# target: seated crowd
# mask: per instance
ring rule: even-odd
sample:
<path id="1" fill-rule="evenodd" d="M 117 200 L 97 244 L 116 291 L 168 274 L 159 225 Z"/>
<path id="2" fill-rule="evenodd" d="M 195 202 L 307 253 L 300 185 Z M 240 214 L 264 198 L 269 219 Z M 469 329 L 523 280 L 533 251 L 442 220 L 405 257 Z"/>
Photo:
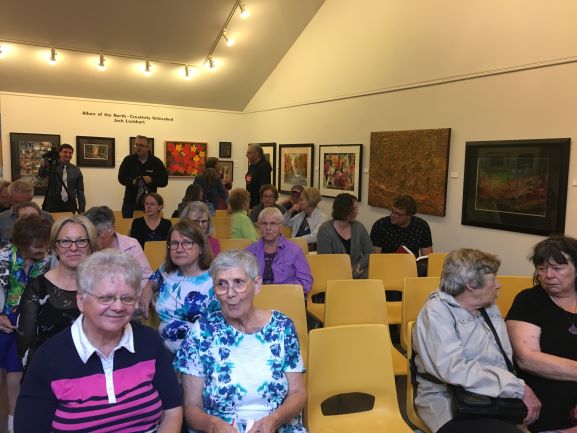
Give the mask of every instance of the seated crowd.
<path id="1" fill-rule="evenodd" d="M 252 243 L 243 250 L 222 250 L 214 231 L 213 214 L 222 202 L 205 203 L 196 188 L 189 190 L 177 208 L 180 220 L 173 224 L 162 216 L 163 199 L 157 192 L 144 196 L 144 216 L 133 220 L 130 237 L 116 231 L 114 212 L 106 206 L 89 207 L 84 216 L 66 216 L 55 221 L 34 204 L 29 182 L 16 181 L 9 185 L 5 211 L 0 214 L 0 231 L 4 245 L 0 251 L 0 366 L 6 373 L 2 391 L 8 394 L 9 432 L 188 432 L 306 433 L 302 415 L 306 400 L 303 359 L 292 319 L 277 311 L 257 309 L 253 300 L 264 284 L 300 284 L 306 299 L 314 278 L 303 250 L 283 234 L 283 226 L 288 226 L 292 237 L 304 237 L 310 250 L 322 254 L 349 254 L 354 278 L 367 278 L 370 254 L 395 252 L 403 245 L 416 256 L 432 253 L 432 237 L 427 222 L 415 216 L 417 210 L 413 198 L 402 194 L 393 201 L 390 216 L 376 221 L 370 232 L 358 220 L 358 198 L 344 192 L 335 198 L 330 220 L 318 206 L 322 197 L 317 189 L 295 186 L 288 201 L 277 206 L 278 191 L 270 184 L 260 189 L 261 202 L 249 214 L 250 194 L 238 188 L 217 196 L 227 201 L 231 221 L 229 238 L 248 238 Z M 531 432 L 577 433 L 577 290 L 577 240 L 557 234 L 534 246 L 535 286 L 519 293 L 504 320 L 497 306 L 499 258 L 476 249 L 459 249 L 447 254 L 438 290 L 431 294 L 418 316 L 413 335 L 416 411 L 431 432 L 521 432 L 516 424 L 525 424 Z M 491 397 L 517 399 L 524 410 L 516 419 L 461 416 L 453 404 L 460 390 Z M 166 240 L 165 260 L 156 270 L 151 268 L 143 250 L 146 241 Z M 151 310 L 160 320 L 157 331 L 141 323 L 151 319 Z"/>

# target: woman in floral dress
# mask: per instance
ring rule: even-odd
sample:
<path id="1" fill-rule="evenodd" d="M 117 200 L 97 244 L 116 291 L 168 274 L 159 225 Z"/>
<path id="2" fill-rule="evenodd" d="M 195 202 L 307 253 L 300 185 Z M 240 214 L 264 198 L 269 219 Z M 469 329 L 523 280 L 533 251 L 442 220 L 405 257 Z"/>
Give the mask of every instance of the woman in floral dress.
<path id="1" fill-rule="evenodd" d="M 297 334 L 293 323 L 288 317 L 277 311 L 254 309 L 253 298 L 260 291 L 261 282 L 257 260 L 250 252 L 232 250 L 221 253 L 211 265 L 210 272 L 214 282 L 214 290 L 221 304 L 221 310 L 202 318 L 194 324 L 177 354 L 174 363 L 176 370 L 182 374 L 185 406 L 185 418 L 191 432 L 246 433 L 306 433 L 301 415 L 306 399 L 303 374 L 304 370 Z"/>

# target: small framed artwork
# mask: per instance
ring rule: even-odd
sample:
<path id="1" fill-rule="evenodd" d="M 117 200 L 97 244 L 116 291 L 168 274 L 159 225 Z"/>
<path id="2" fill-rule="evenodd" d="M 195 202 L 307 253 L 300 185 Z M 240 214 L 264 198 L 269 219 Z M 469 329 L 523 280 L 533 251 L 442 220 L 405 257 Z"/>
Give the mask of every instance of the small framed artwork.
<path id="1" fill-rule="evenodd" d="M 99 137 L 77 136 L 76 141 L 77 165 L 80 167 L 115 167 L 115 138 L 105 137 Z"/>
<path id="2" fill-rule="evenodd" d="M 362 157 L 362 144 L 356 144 L 352 145 L 319 145 L 319 190 L 323 196 L 330 197 L 336 197 L 338 194 L 346 192 L 356 196 L 358 201 L 360 201 L 361 195 Z"/>
<path id="3" fill-rule="evenodd" d="M 47 193 L 48 177 L 40 178 L 37 175 L 43 160 L 43 155 L 51 150 L 57 150 L 60 145 L 60 135 L 27 133 L 10 133 L 11 165 L 12 181 L 19 179 L 26 179 L 34 184 L 34 195 L 43 195 Z"/>
<path id="4" fill-rule="evenodd" d="M 232 182 L 233 180 L 233 169 L 234 161 L 222 161 L 221 159 L 220 164 L 222 169 L 222 173 L 225 181 L 229 181 Z"/>
<path id="5" fill-rule="evenodd" d="M 135 153 L 135 141 L 136 137 L 130 137 L 129 142 L 129 150 L 128 154 L 130 155 Z M 149 145 L 149 150 L 152 155 L 154 155 L 154 138 L 150 137 L 147 137 L 147 141 Z"/>
<path id="6" fill-rule="evenodd" d="M 279 172 L 278 191 L 289 194 L 292 186 L 297 184 L 305 187 L 313 185 L 314 155 L 314 144 L 279 144 L 279 151 L 280 157 L 279 161 L 280 173 Z"/>
<path id="7" fill-rule="evenodd" d="M 165 141 L 165 162 L 169 177 L 194 177 L 200 174 L 204 171 L 207 149 L 207 143 L 199 142 L 169 141 Z"/>
<path id="8" fill-rule="evenodd" d="M 271 184 L 276 185 L 277 160 L 276 155 L 276 143 L 253 143 L 255 144 L 259 144 L 263 150 L 264 158 L 268 161 L 272 168 L 271 177 Z"/>
<path id="9" fill-rule="evenodd" d="M 517 140 L 474 142 L 467 142 L 466 147 L 462 215 L 462 224 L 546 236 L 551 234 L 564 232 L 570 149 L 570 138 Z"/>
<path id="10" fill-rule="evenodd" d="M 232 152 L 232 143 L 230 142 L 219 142 L 219 158 L 231 158 Z"/>

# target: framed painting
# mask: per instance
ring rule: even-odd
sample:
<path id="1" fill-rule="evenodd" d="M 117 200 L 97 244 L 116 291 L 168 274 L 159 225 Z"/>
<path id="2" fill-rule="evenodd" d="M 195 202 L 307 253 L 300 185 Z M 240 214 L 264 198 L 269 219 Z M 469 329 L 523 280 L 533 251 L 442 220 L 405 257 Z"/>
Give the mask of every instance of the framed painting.
<path id="1" fill-rule="evenodd" d="M 48 185 L 48 177 L 40 179 L 37 175 L 45 153 L 51 150 L 57 150 L 60 145 L 60 135 L 27 133 L 10 133 L 11 165 L 12 181 L 23 178 L 28 180 L 34 184 L 34 195 L 42 195 L 46 194 Z"/>
<path id="2" fill-rule="evenodd" d="M 115 167 L 115 138 L 105 137 L 76 136 L 76 143 L 77 165 L 80 167 Z"/>
<path id="3" fill-rule="evenodd" d="M 370 149 L 368 203 L 371 206 L 390 208 L 394 197 L 400 194 L 409 194 L 416 200 L 418 213 L 441 216 L 445 216 L 450 138 L 450 128 L 440 129 L 372 132 Z"/>
<path id="4" fill-rule="evenodd" d="M 232 152 L 232 143 L 230 142 L 219 142 L 219 158 L 231 158 Z"/>
<path id="5" fill-rule="evenodd" d="M 207 149 L 207 143 L 197 142 L 171 141 L 165 141 L 165 162 L 169 177 L 194 177 L 200 174 L 204 171 Z"/>
<path id="6" fill-rule="evenodd" d="M 222 173 L 225 181 L 229 181 L 232 182 L 233 180 L 233 169 L 234 161 L 225 161 L 221 160 L 220 163 L 222 169 Z"/>
<path id="7" fill-rule="evenodd" d="M 339 194 L 344 192 L 349 193 L 357 197 L 359 202 L 361 198 L 362 154 L 362 144 L 357 144 L 353 145 L 319 145 L 319 190 L 323 196 L 330 197 L 335 197 Z"/>
<path id="8" fill-rule="evenodd" d="M 260 145 L 263 151 L 264 157 L 269 163 L 272 167 L 271 178 L 271 184 L 276 185 L 277 162 L 276 151 L 276 143 L 250 143 L 252 144 L 256 144 Z M 247 163 L 247 172 L 248 170 L 248 161 Z"/>
<path id="9" fill-rule="evenodd" d="M 280 144 L 279 149 L 280 160 L 279 165 L 280 170 L 279 174 L 278 187 L 279 192 L 285 193 L 289 194 L 292 186 L 297 184 L 305 187 L 313 185 L 314 155 L 314 144 Z"/>
<path id="10" fill-rule="evenodd" d="M 128 154 L 130 155 L 135 153 L 135 147 L 134 149 L 135 141 L 136 137 L 130 137 L 129 142 L 129 149 Z M 154 138 L 150 137 L 147 137 L 147 141 L 149 145 L 150 151 L 151 154 L 154 155 Z"/>
<path id="11" fill-rule="evenodd" d="M 564 233 L 570 149 L 570 138 L 518 140 L 471 142 L 466 143 L 462 217 L 461 224 L 547 236 L 552 233 Z"/>

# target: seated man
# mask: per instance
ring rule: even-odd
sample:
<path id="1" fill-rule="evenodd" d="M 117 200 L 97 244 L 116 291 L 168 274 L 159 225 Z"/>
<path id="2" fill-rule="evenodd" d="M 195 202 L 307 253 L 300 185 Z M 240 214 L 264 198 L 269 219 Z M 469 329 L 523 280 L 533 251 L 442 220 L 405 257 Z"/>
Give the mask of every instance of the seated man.
<path id="1" fill-rule="evenodd" d="M 415 199 L 409 195 L 400 195 L 394 198 L 390 216 L 379 219 L 373 225 L 370 236 L 375 252 L 381 253 L 395 253 L 402 246 L 408 248 L 416 257 L 429 254 L 433 252 L 431 231 L 427 222 L 414 215 L 417 212 Z"/>

